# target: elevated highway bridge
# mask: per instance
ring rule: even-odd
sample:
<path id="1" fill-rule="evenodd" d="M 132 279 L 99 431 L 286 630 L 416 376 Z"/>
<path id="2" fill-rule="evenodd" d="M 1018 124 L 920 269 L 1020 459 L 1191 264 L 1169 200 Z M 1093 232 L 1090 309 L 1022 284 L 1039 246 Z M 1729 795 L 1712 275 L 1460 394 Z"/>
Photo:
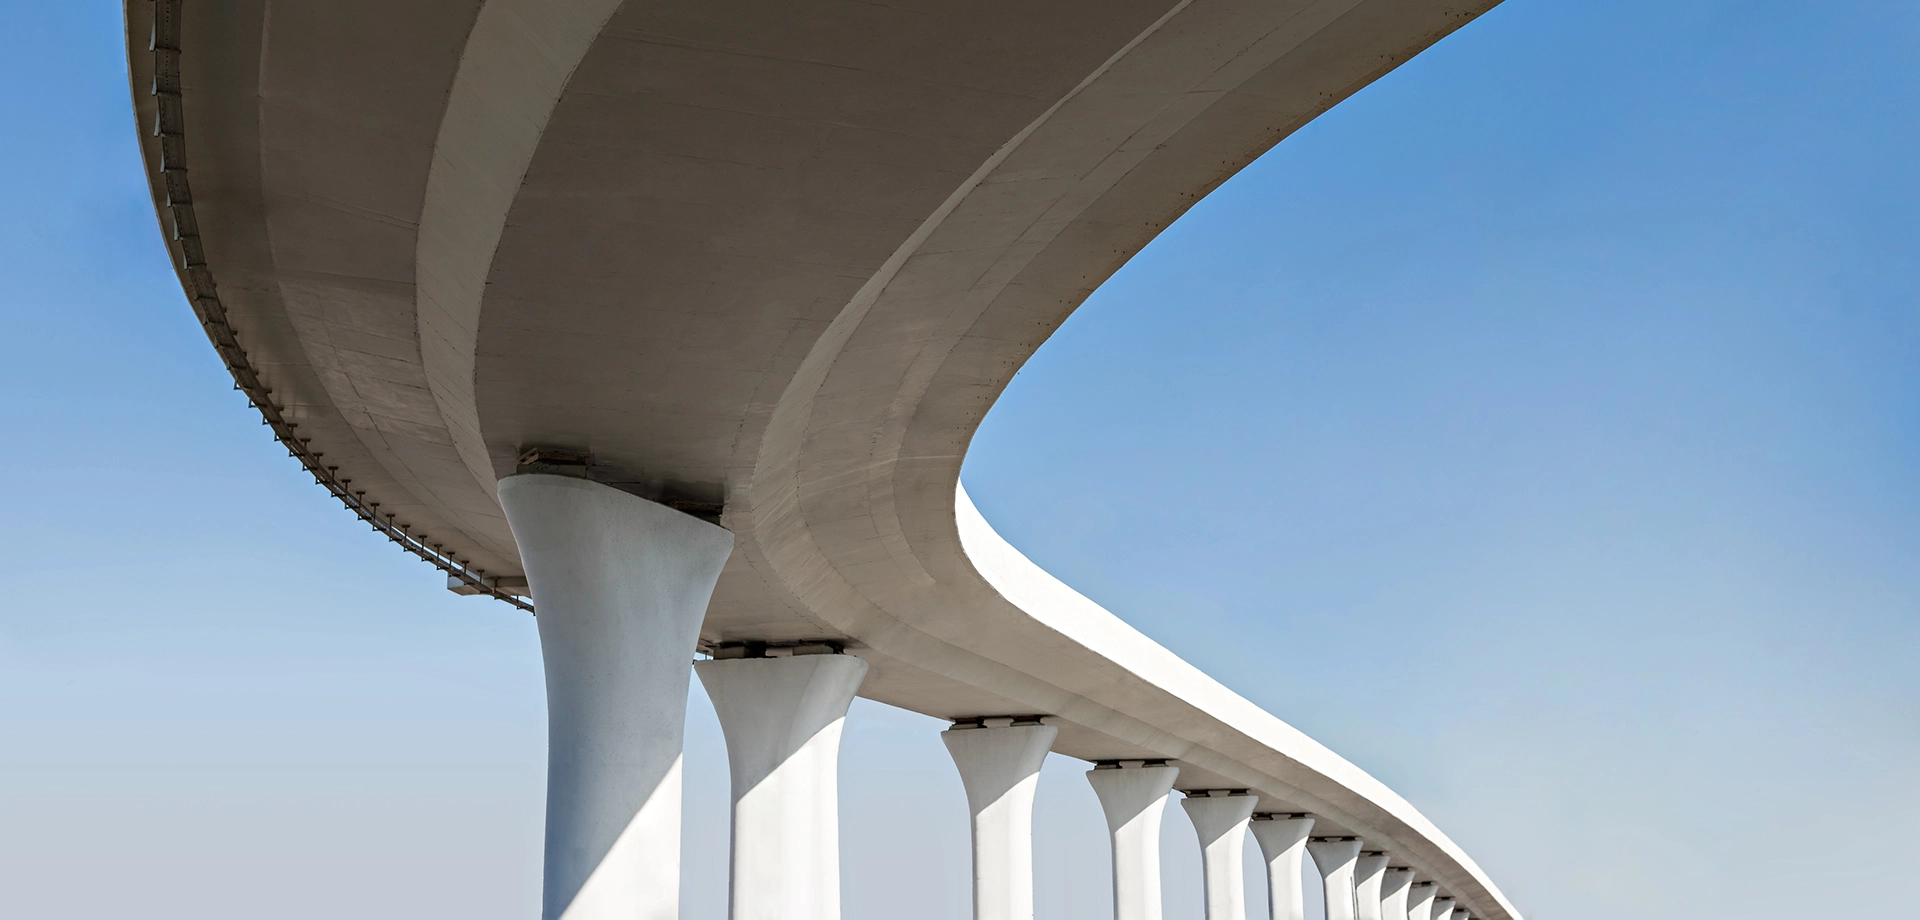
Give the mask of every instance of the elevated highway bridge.
<path id="1" fill-rule="evenodd" d="M 976 916 L 1031 918 L 1030 812 L 1037 764 L 1049 750 L 1088 761 L 1113 833 L 1117 917 L 1159 916 L 1157 825 L 1169 789 L 1183 790 L 1207 857 L 1210 919 L 1240 920 L 1238 853 L 1251 827 L 1271 864 L 1274 920 L 1298 917 L 1302 850 L 1313 850 L 1333 920 L 1521 920 L 1489 877 L 1417 809 L 1351 763 L 1224 687 L 1029 562 L 983 520 L 959 485 L 968 441 L 1015 372 L 1091 292 L 1195 202 L 1293 131 L 1493 5 L 1489 0 L 806 0 L 126 0 L 130 78 L 154 204 L 187 297 L 240 388 L 320 486 L 386 538 L 443 570 L 451 588 L 536 611 L 549 675 L 550 749 L 545 918 L 674 917 L 677 907 L 680 742 L 689 668 L 697 665 L 727 732 L 734 784 L 733 916 L 831 919 L 839 914 L 834 769 L 847 702 L 858 695 L 943 719 L 974 810 Z"/>

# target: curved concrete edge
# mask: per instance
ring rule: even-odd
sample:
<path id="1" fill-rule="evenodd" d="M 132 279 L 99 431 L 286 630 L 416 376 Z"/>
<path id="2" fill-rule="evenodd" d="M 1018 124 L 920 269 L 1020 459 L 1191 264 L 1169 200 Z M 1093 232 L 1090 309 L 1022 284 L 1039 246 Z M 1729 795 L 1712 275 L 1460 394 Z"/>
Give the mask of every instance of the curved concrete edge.
<path id="1" fill-rule="evenodd" d="M 1130 674 L 1207 713 L 1244 736 L 1339 784 L 1426 841 L 1463 869 L 1514 920 L 1521 915 L 1470 857 L 1417 809 L 1378 780 L 1307 735 L 1228 688 L 1038 566 L 993 530 L 962 487 L 955 494 L 955 512 L 962 549 L 980 576 L 1008 602 L 1038 622 L 1102 656 Z M 1337 812 L 1328 816 L 1378 839 L 1398 839 L 1359 815 Z M 1297 801 L 1302 797 L 1295 788 L 1273 783 L 1264 789 L 1273 799 Z M 1452 891 L 1459 886 L 1431 863 L 1415 866 L 1425 877 L 1442 879 Z M 1197 761 L 1202 766 L 1224 773 L 1221 763 Z M 1174 755 L 1193 760 L 1198 752 L 1191 749 Z M 1412 863 L 1418 857 L 1402 852 Z"/>
<path id="2" fill-rule="evenodd" d="M 994 533 L 961 490 L 954 502 L 967 562 L 1011 605 L 1039 624 L 1113 663 L 1117 668 L 1248 739 L 1280 758 L 1292 760 L 1341 787 L 1341 802 L 1352 799 L 1364 804 L 1363 810 L 1329 805 L 1330 815 L 1370 835 L 1383 818 L 1403 826 L 1381 836 L 1402 841 L 1412 835 L 1439 848 L 1445 859 L 1464 869 L 1471 879 L 1459 879 L 1454 866 L 1443 867 L 1445 873 L 1422 871 L 1455 889 L 1457 881 L 1483 888 L 1512 918 L 1517 916 L 1474 864 L 1417 812 L 1381 784 L 1301 733 L 1230 691 L 1040 569 Z M 420 265 L 423 286 L 440 271 L 461 275 L 443 291 L 447 296 L 420 294 L 422 351 L 456 340 L 472 344 L 471 328 L 462 328 L 457 309 L 467 282 L 482 286 L 493 246 L 482 239 L 464 239 L 440 255 L 427 254 L 427 220 L 423 217 Z M 1178 731 L 1144 721 L 1137 724 L 1160 733 L 1164 741 L 1179 744 L 1172 756 L 1188 757 L 1205 769 L 1251 778 L 1253 784 L 1286 800 L 1317 804 L 1323 801 L 1260 771 L 1198 733 Z M 437 366 L 452 369 L 436 377 L 436 396 L 445 415 L 453 405 L 453 416 L 472 407 L 472 354 L 469 348 L 462 373 L 458 346 L 448 353 L 436 353 Z M 782 457 L 798 457 L 797 443 L 805 438 L 806 413 L 775 419 L 763 457 L 772 449 Z M 519 62 L 554 77 L 553 95 L 557 96 L 571 72 L 568 55 L 536 42 L 533 47 L 519 49 L 533 57 Z M 464 430 L 462 420 L 448 415 L 449 430 L 470 432 L 473 440 L 462 446 L 462 456 L 482 488 L 491 492 L 494 486 L 484 446 L 478 440 L 478 420 Z M 525 163 L 512 170 L 512 150 L 506 151 L 479 176 L 466 178 L 484 193 L 484 183 L 524 175 Z M 797 497 L 781 487 L 765 496 L 764 506 L 753 508 L 756 516 L 789 514 Z M 824 338 L 843 344 L 865 311 L 850 309 Z M 826 570 L 808 565 L 794 567 L 796 590 L 806 590 L 824 580 Z M 892 561 L 920 568 L 920 579 L 932 582 L 910 546 L 901 540 Z M 466 210 L 473 202 L 443 202 L 449 210 L 435 221 L 462 221 L 477 215 Z M 494 0 L 488 7 L 545 10 L 555 4 Z M 538 124 L 522 124 L 535 147 L 545 115 L 538 116 Z M 926 641 L 934 638 L 902 623 L 888 626 Z M 449 140 L 444 132 L 441 139 L 447 150 L 487 139 Z M 811 524 L 798 516 L 777 526 L 806 530 Z M 821 381 L 803 372 L 795 383 L 817 389 Z M 470 257 L 482 259 L 478 276 L 471 274 L 472 265 L 454 264 Z M 875 281 L 880 288 L 900 265 L 892 263 Z M 1109 725 L 1127 720 L 1130 714 L 1118 712 L 1103 716 Z M 461 233 L 485 231 L 485 219 L 476 225 L 456 228 Z M 1026 673 L 1017 677 L 1034 684 L 1044 683 L 1045 677 Z M 861 294 L 868 305 L 881 291 L 876 287 Z M 542 113 L 551 111 L 551 99 L 541 106 L 536 98 L 532 106 Z M 985 659 L 980 663 L 1006 672 L 1010 667 Z M 1232 749 L 1243 753 L 1250 747 L 1236 737 Z M 444 315 L 428 318 L 429 299 Z M 436 335 L 428 335 L 429 325 L 444 322 L 445 328 L 435 327 Z M 599 26 L 595 25 L 584 41 L 589 45 Z M 919 244 L 911 242 L 902 252 L 909 252 Z M 795 405 L 796 409 L 810 411 L 810 405 Z M 826 366 L 813 369 L 824 376 Z M 436 172 L 442 161 L 436 152 Z M 479 310 L 476 292 L 473 309 Z"/>
<path id="3" fill-rule="evenodd" d="M 260 103 L 258 77 L 269 52 L 263 0 L 186 5 L 184 0 L 126 0 L 124 7 L 129 82 L 141 153 L 164 244 L 188 302 L 229 372 L 275 437 L 332 496 L 376 531 L 472 590 L 526 609 L 527 603 L 496 587 L 493 577 L 518 571 L 520 561 L 490 487 L 435 488 L 419 472 L 432 461 L 417 450 L 435 439 L 391 438 L 396 420 L 340 400 L 345 386 L 323 347 L 312 347 L 290 309 L 289 290 L 311 286 L 281 279 L 263 181 L 269 170 L 260 142 L 266 114 Z"/>
<path id="4" fill-rule="evenodd" d="M 474 377 L 480 316 L 487 278 L 510 210 L 550 118 L 567 83 L 621 0 L 487 0 L 470 32 L 436 141 L 418 231 L 416 258 L 416 307 L 420 355 L 427 382 L 457 453 L 481 489 L 492 495 L 496 477 L 480 430 Z"/>

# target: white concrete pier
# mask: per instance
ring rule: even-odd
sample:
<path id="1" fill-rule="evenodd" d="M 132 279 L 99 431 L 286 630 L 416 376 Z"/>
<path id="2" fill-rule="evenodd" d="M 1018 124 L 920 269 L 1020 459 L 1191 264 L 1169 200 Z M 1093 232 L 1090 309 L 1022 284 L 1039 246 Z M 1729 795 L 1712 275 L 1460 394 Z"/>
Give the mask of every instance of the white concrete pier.
<path id="1" fill-rule="evenodd" d="M 1229 790 L 1189 791 L 1181 802 L 1196 830 L 1203 858 L 1206 920 L 1246 920 L 1244 865 L 1244 852 L 1248 826 L 1259 798 L 1240 790 L 1238 795 Z"/>
<path id="2" fill-rule="evenodd" d="M 1438 886 L 1432 882 L 1417 882 L 1409 888 L 1408 920 L 1433 920 L 1434 912 L 1434 904 L 1439 892 Z"/>
<path id="3" fill-rule="evenodd" d="M 189 308 L 253 410 L 331 500 L 434 570 L 450 590 L 537 616 L 549 676 L 551 761 L 543 912 L 549 920 L 664 920 L 677 914 L 682 720 L 694 642 L 755 640 L 751 661 L 803 640 L 865 660 L 864 697 L 934 718 L 1046 712 L 1055 752 L 1089 763 L 1133 765 L 1096 776 L 1115 838 L 1117 917 L 1145 920 L 1161 915 L 1157 836 L 1164 803 L 1133 794 L 1175 773 L 1191 788 L 1244 788 L 1276 810 L 1314 811 L 1319 836 L 1356 836 L 1444 883 L 1475 920 L 1524 920 L 1468 855 L 1402 795 L 1049 573 L 996 532 L 959 482 L 973 434 L 1020 369 L 1094 291 L 1186 210 L 1291 133 L 1498 0 L 1341 0 L 1328 4 L 1186 0 L 969 4 L 959 16 L 873 15 L 874 5 L 745 4 L 719 13 L 711 0 L 457 0 L 448 3 L 125 0 L 125 76 L 163 246 Z M 735 916 L 825 917 L 836 911 L 832 746 L 805 732 L 834 723 L 833 706 L 714 685 L 736 756 Z M 1026 919 L 1015 821 L 976 807 L 977 910 Z M 1332 920 L 1401 920 L 1355 910 L 1350 866 Z M 1298 878 L 1275 889 L 1285 920 L 1295 920 Z M 720 659 L 712 671 L 801 665 Z"/>
<path id="4" fill-rule="evenodd" d="M 1304 920 L 1303 863 L 1306 843 L 1315 820 L 1303 814 L 1257 814 L 1249 826 L 1267 863 L 1270 912 L 1271 920 Z"/>
<path id="5" fill-rule="evenodd" d="M 1033 721 L 1018 725 L 1014 717 L 990 717 L 951 728 L 941 735 L 959 771 L 967 796 L 971 818 L 973 879 L 973 915 L 976 920 L 1033 920 L 1033 887 L 1032 813 L 1039 772 L 1059 729 Z"/>
<path id="6" fill-rule="evenodd" d="M 700 661 L 694 666 L 715 707 L 726 740 L 732 785 L 731 885 L 729 914 L 732 920 L 839 920 L 840 900 L 837 775 L 840 744 L 846 712 L 869 667 L 861 659 L 840 653 Z"/>
<path id="7" fill-rule="evenodd" d="M 497 488 L 536 601 L 549 711 L 549 760 L 542 918 L 554 920 L 675 920 L 678 915 L 682 749 L 690 666 L 703 615 L 734 538 L 723 528 L 599 483 L 567 476 L 525 475 L 503 479 Z"/>
<path id="8" fill-rule="evenodd" d="M 1356 862 L 1363 845 L 1359 839 L 1354 837 L 1310 838 L 1307 847 L 1322 878 L 1324 887 L 1326 920 L 1357 920 L 1355 881 Z"/>
<path id="9" fill-rule="evenodd" d="M 1161 920 L 1163 913 L 1161 886 L 1160 829 L 1166 801 L 1179 772 L 1177 766 L 1147 765 L 1137 761 L 1122 761 L 1118 767 L 1101 766 L 1087 773 L 1105 814 L 1111 834 L 1115 920 Z"/>
<path id="10" fill-rule="evenodd" d="M 1434 901 L 1432 909 L 1432 920 L 1450 920 L 1456 905 L 1456 899 L 1449 897 L 1439 897 Z"/>
<path id="11" fill-rule="evenodd" d="M 1355 891 L 1356 917 L 1360 920 L 1382 920 L 1382 904 L 1384 875 L 1391 861 L 1384 853 L 1376 851 L 1364 851 L 1355 862 Z"/>
<path id="12" fill-rule="evenodd" d="M 1382 880 L 1381 914 L 1384 920 L 1400 920 L 1407 916 L 1409 910 L 1408 899 L 1416 873 L 1412 868 L 1388 868 Z"/>

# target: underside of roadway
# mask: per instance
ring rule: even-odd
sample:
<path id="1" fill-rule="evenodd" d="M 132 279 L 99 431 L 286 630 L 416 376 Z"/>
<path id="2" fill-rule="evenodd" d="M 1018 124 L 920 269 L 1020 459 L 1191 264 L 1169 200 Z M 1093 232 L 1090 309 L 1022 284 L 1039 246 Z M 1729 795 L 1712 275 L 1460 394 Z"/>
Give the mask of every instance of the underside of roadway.
<path id="1" fill-rule="evenodd" d="M 656 500 L 715 510 L 738 539 L 703 626 L 704 641 L 835 639 L 873 665 L 861 695 L 936 717 L 1042 713 L 1061 729 L 1056 751 L 1091 760 L 1172 758 L 1183 788 L 1252 788 L 1265 811 L 1314 812 L 1317 834 L 1359 834 L 1487 920 L 1519 920 L 1485 874 L 1415 809 L 1362 771 L 1215 682 L 1033 566 L 991 532 L 958 487 L 970 437 L 1014 373 L 1092 291 L 1197 200 L 1297 128 L 1491 6 L 1493 0 L 1046 0 L 755 2 L 751 0 L 128 0 L 130 71 L 143 127 L 156 119 L 156 11 L 176 36 L 184 163 L 167 163 L 154 132 L 142 131 L 156 202 L 186 278 L 182 236 L 193 236 L 246 358 L 328 471 L 411 532 L 507 585 L 522 571 L 495 489 L 529 447 L 591 452 L 590 477 Z M 165 167 L 191 178 L 191 202 L 162 175 Z"/>

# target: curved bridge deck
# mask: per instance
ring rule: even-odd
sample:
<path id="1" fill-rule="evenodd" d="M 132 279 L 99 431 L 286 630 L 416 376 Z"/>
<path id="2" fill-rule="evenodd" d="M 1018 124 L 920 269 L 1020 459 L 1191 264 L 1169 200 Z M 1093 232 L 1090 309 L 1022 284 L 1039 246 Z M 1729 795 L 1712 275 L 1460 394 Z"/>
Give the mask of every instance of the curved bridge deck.
<path id="1" fill-rule="evenodd" d="M 1017 369 L 1092 291 L 1197 200 L 1291 132 L 1492 5 L 1411 0 L 1133 0 L 949 3 L 471 0 L 428 3 L 128 0 L 130 65 L 155 204 L 189 297 L 236 376 L 284 442 L 349 509 L 448 573 L 455 589 L 526 603 L 527 573 L 497 484 L 525 469 L 567 472 L 720 523 L 735 539 L 698 629 L 703 649 L 832 644 L 868 662 L 860 695 L 945 719 L 1028 713 L 1059 729 L 1053 750 L 1091 761 L 1169 760 L 1186 789 L 1250 789 L 1266 811 L 1313 813 L 1319 836 L 1358 836 L 1486 920 L 1519 920 L 1486 874 L 1413 807 L 1356 767 L 1214 681 L 1034 566 L 994 533 L 958 486 L 970 436 Z"/>

